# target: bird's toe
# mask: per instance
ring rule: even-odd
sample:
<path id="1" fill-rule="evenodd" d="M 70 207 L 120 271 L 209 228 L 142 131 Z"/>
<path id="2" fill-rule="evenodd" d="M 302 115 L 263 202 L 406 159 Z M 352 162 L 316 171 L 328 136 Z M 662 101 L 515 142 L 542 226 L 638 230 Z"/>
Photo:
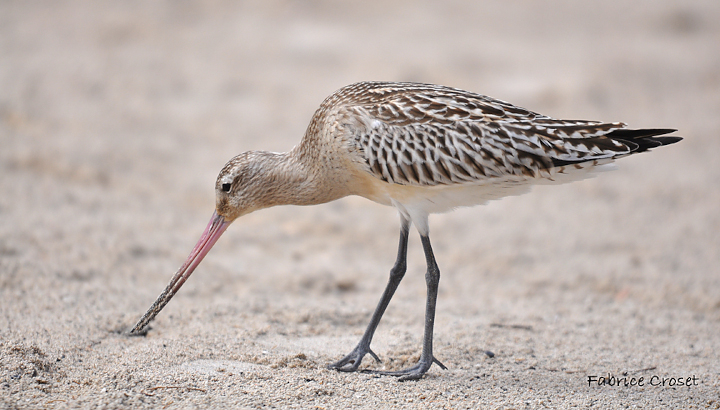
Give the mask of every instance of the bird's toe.
<path id="1" fill-rule="evenodd" d="M 370 354 L 377 362 L 381 362 L 379 358 L 371 349 L 358 346 L 346 356 L 338 361 L 327 366 L 328 369 L 346 372 L 353 372 L 357 371 L 365 355 Z"/>

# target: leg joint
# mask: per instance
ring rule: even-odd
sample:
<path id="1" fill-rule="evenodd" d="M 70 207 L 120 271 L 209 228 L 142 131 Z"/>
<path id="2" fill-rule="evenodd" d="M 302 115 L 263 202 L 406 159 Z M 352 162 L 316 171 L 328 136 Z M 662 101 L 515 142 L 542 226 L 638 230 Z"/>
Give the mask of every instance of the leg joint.
<path id="1" fill-rule="evenodd" d="M 393 281 L 397 281 L 399 282 L 404 276 L 406 272 L 407 267 L 406 263 L 396 263 L 390 271 L 390 280 Z"/>
<path id="2" fill-rule="evenodd" d="M 440 276 L 440 272 L 436 264 L 433 266 L 429 266 L 425 276 L 426 282 L 428 287 L 432 287 L 437 288 L 439 283 Z"/>

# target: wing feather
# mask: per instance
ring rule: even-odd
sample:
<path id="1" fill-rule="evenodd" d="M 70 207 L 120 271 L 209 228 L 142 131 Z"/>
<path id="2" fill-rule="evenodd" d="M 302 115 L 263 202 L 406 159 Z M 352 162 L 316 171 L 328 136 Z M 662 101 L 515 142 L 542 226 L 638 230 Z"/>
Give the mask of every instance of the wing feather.
<path id="1" fill-rule="evenodd" d="M 614 158 L 679 140 L 679 137 L 654 137 L 674 130 L 628 130 L 623 123 L 608 123 L 593 121 L 555 119 L 485 96 L 447 87 L 412 83 L 360 83 L 349 87 L 343 94 L 344 105 L 354 124 L 353 142 L 364 156 L 368 172 L 385 181 L 402 185 L 423 186 L 488 183 L 497 178 L 513 177 L 530 178 L 552 178 L 553 173 L 564 172 L 567 165 L 585 163 L 581 168 L 610 161 Z"/>

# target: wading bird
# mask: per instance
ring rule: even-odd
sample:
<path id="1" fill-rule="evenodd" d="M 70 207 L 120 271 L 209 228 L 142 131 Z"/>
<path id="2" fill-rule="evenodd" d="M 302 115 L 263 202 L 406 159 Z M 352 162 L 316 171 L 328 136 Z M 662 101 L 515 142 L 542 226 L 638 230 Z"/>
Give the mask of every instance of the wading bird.
<path id="1" fill-rule="evenodd" d="M 377 372 L 407 380 L 421 378 L 434 363 L 445 368 L 432 354 L 433 329 L 440 272 L 429 239 L 428 215 L 527 192 L 532 185 L 562 183 L 586 178 L 594 172 L 609 168 L 615 159 L 682 140 L 675 136 L 660 136 L 676 131 L 669 129 L 627 129 L 625 124 L 578 120 L 558 120 L 486 96 L 443 86 L 416 83 L 360 82 L 340 89 L 324 100 L 314 115 L 300 143 L 287 153 L 257 151 L 245 152 L 231 159 L 222 169 L 216 181 L 216 210 L 195 248 L 154 303 L 132 330 L 132 334 L 140 334 L 181 287 L 229 225 L 239 217 L 254 211 L 278 205 L 309 205 L 325 203 L 350 195 L 357 195 L 397 209 L 400 217 L 400 237 L 398 253 L 387 285 L 367 327 L 357 346 L 346 356 L 327 367 L 341 371 L 357 371 L 366 354 L 380 361 L 370 346 L 375 331 L 385 310 L 405 273 L 409 228 L 413 223 L 419 232 L 426 259 L 427 297 L 422 352 L 417 365 L 400 371 Z"/>

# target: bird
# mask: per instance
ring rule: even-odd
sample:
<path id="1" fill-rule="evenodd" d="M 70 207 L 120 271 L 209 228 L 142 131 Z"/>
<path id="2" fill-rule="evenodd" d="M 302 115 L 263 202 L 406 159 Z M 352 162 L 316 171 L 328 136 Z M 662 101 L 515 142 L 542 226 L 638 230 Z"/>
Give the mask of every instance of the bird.
<path id="1" fill-rule="evenodd" d="M 421 354 L 416 364 L 403 370 L 374 372 L 407 380 L 422 379 L 433 364 L 446 368 L 433 354 L 433 333 L 440 273 L 430 242 L 428 216 L 527 192 L 533 185 L 565 183 L 590 177 L 600 171 L 612 169 L 616 159 L 680 141 L 681 137 L 670 135 L 675 129 L 631 129 L 621 122 L 555 119 L 487 96 L 445 86 L 419 83 L 366 81 L 345 86 L 327 97 L 316 111 L 299 143 L 287 153 L 251 151 L 234 156 L 221 170 L 215 182 L 216 206 L 210 221 L 193 250 L 167 286 L 130 332 L 132 336 L 146 333 L 148 325 L 177 292 L 232 222 L 242 216 L 261 209 L 281 205 L 316 205 L 353 195 L 396 208 L 400 219 L 400 235 L 397 256 L 384 291 L 359 342 L 350 353 L 326 367 L 339 371 L 357 372 L 366 354 L 381 362 L 370 346 L 380 320 L 405 274 L 409 230 L 413 224 L 419 233 L 426 261 L 427 294 Z"/>

